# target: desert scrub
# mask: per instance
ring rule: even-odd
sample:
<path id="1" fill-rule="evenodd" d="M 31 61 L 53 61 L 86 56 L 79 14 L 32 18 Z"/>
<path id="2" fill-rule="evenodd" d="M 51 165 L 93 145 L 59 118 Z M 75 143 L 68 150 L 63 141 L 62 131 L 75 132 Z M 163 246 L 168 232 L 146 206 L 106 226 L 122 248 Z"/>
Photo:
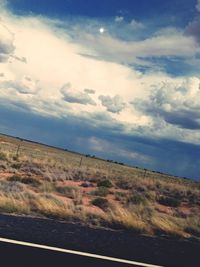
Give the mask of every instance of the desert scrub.
<path id="1" fill-rule="evenodd" d="M 33 177 L 23 177 L 18 175 L 14 175 L 7 178 L 7 180 L 11 182 L 19 182 L 30 185 L 36 187 L 40 186 L 41 184 L 41 182 L 39 181 L 40 180 Z"/>
<path id="2" fill-rule="evenodd" d="M 110 192 L 108 188 L 106 187 L 100 186 L 102 187 L 99 187 L 94 191 L 91 192 L 92 195 L 101 196 L 102 197 L 106 197 Z"/>
<path id="3" fill-rule="evenodd" d="M 149 200 L 154 202 L 156 199 L 156 192 L 154 191 L 149 191 L 144 193 L 145 198 Z"/>
<path id="4" fill-rule="evenodd" d="M 161 214 L 155 212 L 151 218 L 151 224 L 155 234 L 162 234 L 174 236 L 184 236 L 184 231 L 183 226 L 179 223 L 178 219 L 172 217 L 172 216 Z"/>
<path id="5" fill-rule="evenodd" d="M 184 227 L 185 232 L 186 232 L 192 235 L 200 237 L 200 223 L 199 216 L 191 216 L 193 217 L 188 217 L 187 219 L 183 221 Z"/>
<path id="6" fill-rule="evenodd" d="M 132 189 L 133 185 L 127 178 L 127 180 L 120 178 L 120 179 L 116 181 L 116 185 L 118 188 L 127 190 Z"/>
<path id="7" fill-rule="evenodd" d="M 11 168 L 13 168 L 19 170 L 21 168 L 22 164 L 20 163 L 13 163 L 12 165 L 11 163 Z"/>
<path id="8" fill-rule="evenodd" d="M 127 204 L 133 204 L 137 205 L 140 204 L 145 205 L 147 204 L 147 200 L 142 194 L 135 192 L 134 192 L 130 195 L 132 196 L 129 196 L 127 200 Z"/>
<path id="9" fill-rule="evenodd" d="M 115 200 L 119 201 L 124 204 L 127 202 L 127 193 L 119 191 L 120 192 L 115 192 Z"/>
<path id="10" fill-rule="evenodd" d="M 61 194 L 65 196 L 66 197 L 74 199 L 72 198 L 74 198 L 76 193 L 77 193 L 78 190 L 79 192 L 79 188 L 75 186 L 63 186 L 59 185 L 61 186 L 56 186 L 56 191 Z"/>
<path id="11" fill-rule="evenodd" d="M 61 219 L 66 219 L 73 216 L 74 212 L 74 208 L 73 204 L 69 205 L 68 205 L 63 201 L 55 196 L 54 196 L 50 194 L 41 194 L 43 195 L 39 195 L 36 199 L 35 198 L 32 202 L 35 212 L 36 212 L 50 218 Z"/>
<path id="12" fill-rule="evenodd" d="M 16 193 L 24 191 L 24 185 L 16 181 L 12 182 L 4 181 L 0 181 L 0 191 L 6 193 L 14 193 L 12 192 Z"/>
<path id="13" fill-rule="evenodd" d="M 92 205 L 96 206 L 102 209 L 103 210 L 107 210 L 109 207 L 109 203 L 107 199 L 106 198 L 98 197 L 94 199 L 93 199 L 91 203 L 92 203 Z"/>
<path id="14" fill-rule="evenodd" d="M 130 211 L 129 210 L 116 205 L 117 206 L 113 206 L 109 211 L 110 222 L 120 227 L 125 228 L 131 230 L 136 233 L 146 233 L 148 232 L 148 228 L 144 221 L 143 221 L 141 217 L 138 216 L 134 213 Z"/>
<path id="15" fill-rule="evenodd" d="M 56 191 L 56 183 L 54 182 L 49 182 L 45 181 L 40 185 L 39 190 L 43 192 L 48 193 L 55 191 Z"/>
<path id="16" fill-rule="evenodd" d="M 97 182 L 97 186 L 100 187 L 112 188 L 113 186 L 112 182 L 110 180 L 106 179 L 105 180 L 99 181 Z"/>
<path id="17" fill-rule="evenodd" d="M 157 201 L 158 201 L 158 203 L 163 205 L 172 207 L 176 207 L 180 206 L 181 202 L 181 200 L 173 197 L 167 197 L 161 196 L 163 197 L 159 197 Z"/>
<path id="18" fill-rule="evenodd" d="M 6 179 L 10 182 L 21 182 L 22 177 L 18 175 L 13 175 L 9 177 Z"/>
<path id="19" fill-rule="evenodd" d="M 8 160 L 7 155 L 6 153 L 2 152 L 0 152 L 0 160 L 5 161 L 7 161 Z"/>
<path id="20" fill-rule="evenodd" d="M 30 207 L 28 203 L 22 199 L 17 199 L 15 198 L 11 195 L 5 195 L 1 194 L 0 197 L 0 212 L 10 213 L 25 214 L 29 214 L 30 212 Z"/>

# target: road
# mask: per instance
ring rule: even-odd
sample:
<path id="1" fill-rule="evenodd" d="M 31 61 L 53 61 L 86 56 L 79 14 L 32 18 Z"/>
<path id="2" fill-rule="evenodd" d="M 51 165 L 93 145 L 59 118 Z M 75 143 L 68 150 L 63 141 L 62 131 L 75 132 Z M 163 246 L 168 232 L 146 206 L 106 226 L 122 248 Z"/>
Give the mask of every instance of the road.
<path id="1" fill-rule="evenodd" d="M 7 266 L 12 266 L 14 264 L 18 266 L 27 266 L 31 264 L 35 266 L 35 265 L 40 266 L 42 262 L 49 266 L 58 266 L 65 263 L 65 266 L 81 266 L 94 267 L 92 266 L 101 267 L 135 267 L 161 267 L 161 266 L 142 263 L 143 262 L 137 262 L 114 258 L 97 255 L 70 250 L 67 250 L 54 247 L 44 246 L 36 244 L 7 239 L 0 238 L 0 257 L 1 261 L 5 262 Z"/>
<path id="2" fill-rule="evenodd" d="M 0 237 L 9 239 L 16 240 L 53 247 L 61 248 L 67 250 L 80 251 L 85 253 L 89 253 L 128 260 L 136 262 L 145 263 L 154 265 L 174 267 L 191 267 L 200 266 L 200 242 L 196 240 L 181 240 L 163 237 L 140 236 L 128 231 L 114 231 L 106 229 L 97 229 L 73 223 L 66 223 L 53 220 L 17 216 L 5 215 L 0 214 Z M 60 266 L 59 262 L 65 261 L 67 266 L 106 267 L 130 266 L 130 264 L 119 263 L 108 260 L 98 259 L 67 253 L 56 251 L 52 251 L 44 249 L 27 247 L 15 244 L 3 243 L 0 238 L 0 257 L 8 261 L 13 260 L 19 261 L 23 256 L 23 262 L 33 262 L 39 266 L 39 261 L 45 260 L 51 264 L 56 263 L 56 266 Z M 75 264 L 67 265 L 71 260 Z M 12 266 L 7 262 L 7 266 Z"/>

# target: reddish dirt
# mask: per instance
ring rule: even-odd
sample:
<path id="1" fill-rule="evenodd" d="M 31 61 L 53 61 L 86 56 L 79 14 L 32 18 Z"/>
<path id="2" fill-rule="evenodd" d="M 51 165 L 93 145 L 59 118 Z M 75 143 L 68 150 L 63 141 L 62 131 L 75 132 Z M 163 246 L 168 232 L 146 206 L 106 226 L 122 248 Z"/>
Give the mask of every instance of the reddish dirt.
<path id="1" fill-rule="evenodd" d="M 2 172 L 4 173 L 0 173 L 0 179 L 4 180 L 5 179 L 13 175 L 13 173 L 9 172 Z"/>
<path id="2" fill-rule="evenodd" d="M 174 213 L 174 209 L 171 207 L 165 206 L 157 203 L 155 206 L 155 209 L 160 212 L 163 213 L 170 215 L 173 215 Z"/>

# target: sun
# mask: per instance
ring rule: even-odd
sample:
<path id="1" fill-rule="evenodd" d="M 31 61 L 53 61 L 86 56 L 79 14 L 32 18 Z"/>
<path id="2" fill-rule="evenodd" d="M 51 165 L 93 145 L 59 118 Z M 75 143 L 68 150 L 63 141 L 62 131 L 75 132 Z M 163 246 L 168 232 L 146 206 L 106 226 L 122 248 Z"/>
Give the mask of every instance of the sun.
<path id="1" fill-rule="evenodd" d="M 101 34 L 105 32 L 105 30 L 102 26 L 99 30 L 99 31 Z"/>

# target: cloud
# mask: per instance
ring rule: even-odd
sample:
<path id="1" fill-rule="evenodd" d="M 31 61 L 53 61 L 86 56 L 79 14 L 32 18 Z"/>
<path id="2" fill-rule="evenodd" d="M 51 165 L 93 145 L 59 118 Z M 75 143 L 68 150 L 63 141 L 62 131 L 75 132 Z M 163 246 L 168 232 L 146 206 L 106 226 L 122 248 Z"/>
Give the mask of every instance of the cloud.
<path id="1" fill-rule="evenodd" d="M 113 97 L 108 96 L 104 95 L 100 95 L 99 98 L 99 99 L 101 102 L 103 106 L 107 108 L 107 111 L 114 113 L 118 113 L 122 111 L 126 106 L 126 105 L 123 101 L 122 97 L 118 95 L 117 95 Z"/>
<path id="2" fill-rule="evenodd" d="M 198 12 L 199 11 L 200 13 L 200 0 L 197 0 L 196 8 Z"/>
<path id="3" fill-rule="evenodd" d="M 83 92 L 76 90 L 72 88 L 70 83 L 66 83 L 68 84 L 63 85 L 60 91 L 63 94 L 64 98 L 65 101 L 71 103 L 76 103 L 84 105 L 90 104 L 95 106 L 96 104 L 94 100 L 89 96 L 88 92 Z"/>
<path id="4" fill-rule="evenodd" d="M 182 82 L 170 82 L 164 82 L 160 85 L 156 84 L 153 89 L 148 100 L 135 101 L 133 105 L 146 113 L 150 114 L 154 117 L 155 121 L 159 122 L 159 119 L 163 119 L 167 123 L 183 128 L 183 129 L 198 130 L 200 129 L 200 79 L 196 77 L 192 77 L 183 80 Z"/>
<path id="5" fill-rule="evenodd" d="M 174 57 L 189 58 L 193 57 L 200 52 L 200 49 L 195 39 L 191 36 L 186 36 L 181 32 L 177 30 L 173 32 L 157 35 L 151 36 L 147 38 L 142 40 L 136 41 L 128 40 L 130 41 L 122 40 L 112 36 L 108 33 L 101 35 L 97 36 L 93 34 L 87 33 L 82 33 L 80 29 L 75 36 L 75 41 L 80 42 L 83 47 L 87 48 L 86 54 L 91 56 L 95 56 L 105 60 L 110 61 L 126 64 L 137 64 L 144 65 L 149 63 L 145 59 L 156 57 L 158 58 L 163 57 Z"/>
<path id="6" fill-rule="evenodd" d="M 0 73 L 5 73 L 1 79 L 8 90 L 1 89 L 0 101 L 16 107 L 22 108 L 28 105 L 30 111 L 41 115 L 62 118 L 76 118 L 82 120 L 87 120 L 88 124 L 95 125 L 98 129 L 102 127 L 108 132 L 124 132 L 137 135 L 144 135 L 159 138 L 167 137 L 176 140 L 189 140 L 192 144 L 200 141 L 197 131 L 189 133 L 186 128 L 180 128 L 183 122 L 170 124 L 165 121 L 172 121 L 172 117 L 167 119 L 167 115 L 160 116 L 156 123 L 156 118 L 153 113 L 134 108 L 128 103 L 139 97 L 143 102 L 148 95 L 152 84 L 159 84 L 163 81 L 176 82 L 176 78 L 169 77 L 163 70 L 155 71 L 154 67 L 146 71 L 137 71 L 134 64 L 140 64 L 151 67 L 152 63 L 148 59 L 154 57 L 167 59 L 180 56 L 187 60 L 194 59 L 198 50 L 198 45 L 192 36 L 184 36 L 181 30 L 173 29 L 162 30 L 146 35 L 145 40 L 143 37 L 134 39 L 128 24 L 124 22 L 120 24 L 121 30 L 125 29 L 130 37 L 128 41 L 118 37 L 116 28 L 120 27 L 111 19 L 112 23 L 110 27 L 106 21 L 75 17 L 72 21 L 68 19 L 61 21 L 31 15 L 27 16 L 16 16 L 10 13 L 3 13 L 2 18 L 4 25 L 13 32 L 15 49 L 9 60 L 0 65 Z M 98 31 L 100 24 L 108 29 L 104 35 L 100 35 Z M 33 83 L 26 81 L 25 77 L 29 77 Z M 94 55 L 88 58 L 82 54 Z M 23 58 L 27 60 L 26 64 L 22 64 Z M 72 86 L 65 86 L 68 80 Z M 193 120 L 198 124 L 198 118 Z M 158 124 L 161 126 L 158 131 Z M 165 109 L 170 106 L 165 105 Z"/>
<path id="7" fill-rule="evenodd" d="M 124 21 L 124 17 L 122 16 L 116 16 L 115 18 L 115 22 L 119 23 Z"/>
<path id="8" fill-rule="evenodd" d="M 91 89 L 84 89 L 84 92 L 88 94 L 95 94 L 95 90 Z"/>
<path id="9" fill-rule="evenodd" d="M 18 93 L 23 94 L 36 94 L 38 92 L 39 88 L 37 84 L 38 82 L 33 80 L 29 77 L 28 76 L 24 76 L 21 80 L 10 80 L 2 81 L 0 84 L 0 88 L 3 89 L 13 89 L 17 91 Z"/>
<path id="10" fill-rule="evenodd" d="M 197 19 L 195 20 L 190 23 L 189 24 L 186 28 L 185 30 L 185 34 L 189 36 L 193 36 L 200 44 L 200 19 Z"/>
<path id="11" fill-rule="evenodd" d="M 130 151 L 126 149 L 120 147 L 115 144 L 112 143 L 105 140 L 100 139 L 93 136 L 94 137 L 89 138 L 88 143 L 91 149 L 95 151 L 102 152 L 106 153 L 104 154 L 108 154 L 111 156 L 119 155 L 122 158 L 130 160 L 128 161 L 135 160 L 146 162 L 151 161 L 151 160 L 148 156 L 141 154 L 143 153 L 136 152 L 132 150 Z"/>
<path id="12" fill-rule="evenodd" d="M 135 30 L 140 30 L 146 27 L 145 26 L 143 23 L 142 23 L 133 19 L 132 19 L 129 25 L 130 25 L 131 28 Z"/>
<path id="13" fill-rule="evenodd" d="M 1 23 L 0 24 L 0 62 L 6 62 L 9 58 L 14 52 L 15 48 L 14 43 L 14 35 L 10 32 L 6 26 Z"/>

